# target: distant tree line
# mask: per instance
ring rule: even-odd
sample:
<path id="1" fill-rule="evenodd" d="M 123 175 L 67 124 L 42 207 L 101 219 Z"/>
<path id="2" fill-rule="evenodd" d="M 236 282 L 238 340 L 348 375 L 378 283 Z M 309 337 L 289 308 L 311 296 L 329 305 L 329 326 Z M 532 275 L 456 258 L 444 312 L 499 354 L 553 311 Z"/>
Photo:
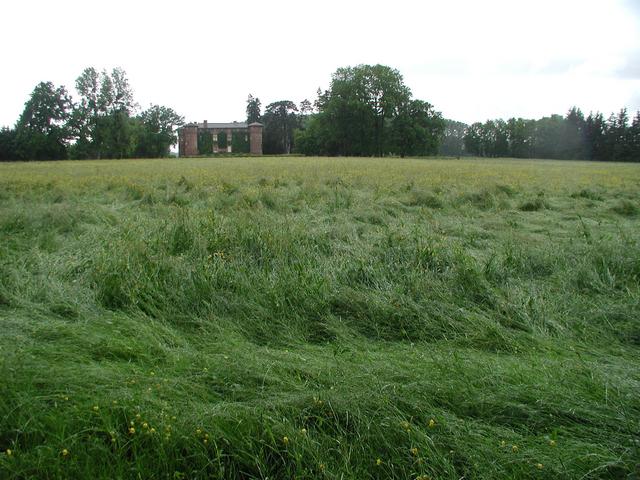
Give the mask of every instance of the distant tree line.
<path id="1" fill-rule="evenodd" d="M 160 157 L 169 156 L 170 148 L 177 140 L 175 128 L 184 123 L 184 119 L 167 106 L 153 105 L 134 116 L 136 108 L 131 87 L 124 71 L 118 68 L 113 69 L 111 73 L 99 72 L 93 68 L 86 68 L 76 80 L 76 87 L 79 97 L 75 102 L 64 86 L 56 86 L 49 82 L 41 82 L 35 87 L 14 127 L 0 129 L 0 161 L 17 160 L 38 160 Z"/>
<path id="2" fill-rule="evenodd" d="M 260 100 L 250 95 L 247 102 L 247 122 L 259 121 L 264 124 L 263 149 L 265 153 L 284 154 L 292 152 L 315 155 L 377 156 L 388 155 L 431 155 L 437 153 L 445 125 L 440 113 L 435 111 L 430 103 L 412 98 L 411 90 L 404 85 L 402 76 L 397 70 L 381 65 L 361 65 L 354 67 L 339 68 L 333 75 L 330 88 L 323 92 L 318 89 L 318 97 L 313 105 L 307 98 L 298 105 L 288 99 L 268 104 L 264 114 L 260 114 Z"/>
<path id="3" fill-rule="evenodd" d="M 625 108 L 605 119 L 600 112 L 586 116 L 575 106 L 564 116 L 554 115 L 536 120 L 517 118 L 490 120 L 469 125 L 442 117 L 430 103 L 414 98 L 397 70 L 381 65 L 359 65 L 339 69 L 334 73 L 328 90 L 318 90 L 314 103 L 306 99 L 297 104 L 290 100 L 280 100 L 266 105 L 263 114 L 260 99 L 249 94 L 246 107 L 247 123 L 259 122 L 263 124 L 263 152 L 267 154 L 301 153 L 308 155 L 381 156 L 432 155 L 600 160 L 605 161 L 640 161 L 640 110 L 631 120 Z M 171 108 L 154 104 L 139 113 L 125 72 L 117 67 L 109 73 L 87 67 L 75 81 L 78 99 L 74 101 L 65 87 L 44 81 L 36 85 L 14 127 L 0 129 L 0 161 L 151 157 L 168 156 L 177 139 L 176 128 L 184 124 L 184 119 Z M 215 141 L 210 135 L 201 135 L 197 141 L 200 154 L 212 153 L 214 140 L 221 149 L 231 144 L 234 152 L 249 152 L 246 134 L 235 134 L 229 138 L 222 132 Z"/>
<path id="4" fill-rule="evenodd" d="M 579 108 L 572 107 L 564 117 L 556 114 L 536 120 L 528 120 L 520 118 L 489 120 L 483 123 L 478 122 L 468 125 L 446 119 L 444 134 L 439 153 L 443 155 L 470 155 L 486 157 L 544 158 L 555 159 L 577 159 L 607 161 L 640 161 L 640 111 L 630 120 L 626 109 L 622 109 L 618 114 L 611 114 L 607 120 L 601 113 L 590 113 L 586 118 Z"/>

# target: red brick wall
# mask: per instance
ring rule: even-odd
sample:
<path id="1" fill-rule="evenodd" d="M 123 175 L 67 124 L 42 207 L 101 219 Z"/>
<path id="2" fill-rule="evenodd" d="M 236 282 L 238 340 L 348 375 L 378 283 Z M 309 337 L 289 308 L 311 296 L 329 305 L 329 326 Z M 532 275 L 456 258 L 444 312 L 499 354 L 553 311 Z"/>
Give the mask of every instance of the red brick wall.
<path id="1" fill-rule="evenodd" d="M 179 132 L 179 157 L 196 156 L 199 154 L 198 149 L 198 126 L 184 126 Z"/>
<path id="2" fill-rule="evenodd" d="M 262 125 L 249 125 L 249 131 L 250 153 L 257 155 L 262 155 L 262 133 L 263 129 Z"/>

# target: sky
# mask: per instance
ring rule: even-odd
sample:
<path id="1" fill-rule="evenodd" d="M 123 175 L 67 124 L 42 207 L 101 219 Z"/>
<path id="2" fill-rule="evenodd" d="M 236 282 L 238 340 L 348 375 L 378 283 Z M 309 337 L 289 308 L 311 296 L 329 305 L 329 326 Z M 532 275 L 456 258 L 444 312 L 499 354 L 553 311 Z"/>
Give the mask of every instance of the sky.
<path id="1" fill-rule="evenodd" d="M 398 69 L 415 98 L 428 101 L 446 117 L 468 123 L 495 118 L 537 118 L 554 113 L 564 114 L 573 104 L 585 111 L 602 111 L 606 116 L 627 106 L 632 116 L 640 107 L 640 0 L 516 0 L 380 1 L 374 0 L 216 1 L 76 0 L 4 1 L 0 4 L 0 40 L 3 71 L 0 77 L 0 124 L 13 127 L 35 85 L 42 80 L 65 86 L 76 99 L 74 84 L 81 71 L 91 66 L 99 70 L 122 67 L 126 72 L 141 110 L 153 103 L 171 107 L 188 121 L 230 122 L 244 120 L 248 93 L 260 98 L 263 106 L 278 100 L 315 100 L 317 88 L 328 89 L 333 71 L 340 67 L 379 63 Z"/>

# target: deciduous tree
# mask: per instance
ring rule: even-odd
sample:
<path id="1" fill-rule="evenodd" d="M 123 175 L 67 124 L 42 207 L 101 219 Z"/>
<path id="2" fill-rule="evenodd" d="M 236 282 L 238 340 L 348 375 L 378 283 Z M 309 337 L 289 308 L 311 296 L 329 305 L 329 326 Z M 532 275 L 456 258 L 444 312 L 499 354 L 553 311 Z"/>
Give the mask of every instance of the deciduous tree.
<path id="1" fill-rule="evenodd" d="M 67 145 L 69 138 L 67 124 L 72 106 L 71 98 L 63 86 L 56 87 L 50 82 L 41 82 L 34 88 L 16 125 L 15 144 L 16 157 L 26 160 L 43 160 L 62 159 L 67 157 Z"/>
<path id="2" fill-rule="evenodd" d="M 165 157 L 169 155 L 171 146 L 177 142 L 176 128 L 184 124 L 184 118 L 176 113 L 173 109 L 164 106 L 156 105 L 151 105 L 148 109 L 142 112 L 138 117 L 141 127 L 138 132 L 135 156 L 142 157 Z"/>

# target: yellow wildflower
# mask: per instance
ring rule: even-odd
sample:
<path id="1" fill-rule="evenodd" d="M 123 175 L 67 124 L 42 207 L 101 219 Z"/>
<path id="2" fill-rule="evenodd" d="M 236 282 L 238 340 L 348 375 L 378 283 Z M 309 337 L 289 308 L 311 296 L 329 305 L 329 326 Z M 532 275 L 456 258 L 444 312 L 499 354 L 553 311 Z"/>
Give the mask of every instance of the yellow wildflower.
<path id="1" fill-rule="evenodd" d="M 417 456 L 418 454 L 418 448 L 416 447 L 414 447 L 410 449 L 410 451 L 413 456 Z"/>
<path id="2" fill-rule="evenodd" d="M 7 456 L 12 456 L 13 454 L 12 450 L 10 449 L 6 449 L 5 453 L 6 453 Z"/>
<path id="3" fill-rule="evenodd" d="M 98 410 L 99 412 L 99 406 L 95 405 L 94 407 L 93 405 L 93 410 L 97 412 Z"/>
<path id="4" fill-rule="evenodd" d="M 145 421 L 142 425 L 142 426 L 144 429 L 148 428 L 148 423 L 146 422 Z"/>
<path id="5" fill-rule="evenodd" d="M 512 447 L 512 451 L 515 453 L 517 453 L 519 449 L 517 445 L 514 444 Z"/>
<path id="6" fill-rule="evenodd" d="M 66 448 L 62 450 L 61 454 L 65 457 L 69 455 L 69 452 Z"/>
<path id="7" fill-rule="evenodd" d="M 541 463 L 537 463 L 536 466 L 539 469 L 543 469 L 544 467 L 545 466 Z"/>
<path id="8" fill-rule="evenodd" d="M 286 436 L 285 435 L 282 439 L 283 443 L 286 445 L 288 445 L 289 441 L 288 437 Z"/>
<path id="9" fill-rule="evenodd" d="M 133 435 L 134 433 L 135 435 L 135 431 L 136 431 L 134 427 L 130 427 L 129 429 L 129 433 Z"/>
<path id="10" fill-rule="evenodd" d="M 376 461 L 376 465 L 378 466 L 382 465 L 383 462 L 382 461 L 380 458 L 377 458 Z"/>
<path id="11" fill-rule="evenodd" d="M 555 447 L 556 445 L 556 441 L 552 439 L 552 440 L 549 441 L 549 445 L 552 447 Z"/>
<path id="12" fill-rule="evenodd" d="M 432 419 L 430 419 L 428 424 L 429 428 L 434 428 L 435 426 L 435 421 L 432 417 Z"/>

